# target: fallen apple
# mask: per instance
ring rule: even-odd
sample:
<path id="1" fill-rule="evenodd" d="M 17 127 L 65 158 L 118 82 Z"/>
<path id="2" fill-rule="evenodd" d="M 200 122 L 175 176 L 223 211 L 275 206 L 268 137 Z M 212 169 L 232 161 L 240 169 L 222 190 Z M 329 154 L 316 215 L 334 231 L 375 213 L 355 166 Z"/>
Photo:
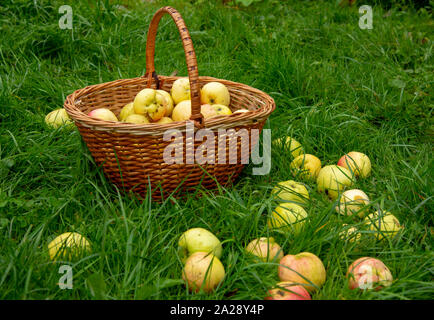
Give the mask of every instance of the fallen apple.
<path id="1" fill-rule="evenodd" d="M 334 200 L 343 192 L 346 187 L 351 187 L 353 183 L 353 176 L 349 170 L 345 168 L 335 165 L 326 165 L 319 171 L 317 179 L 317 187 L 319 192 L 323 192 L 330 198 Z"/>
<path id="2" fill-rule="evenodd" d="M 362 257 L 353 262 L 349 267 L 346 276 L 348 280 L 348 285 L 350 289 L 355 289 L 357 288 L 365 290 L 368 289 L 372 289 L 379 290 L 385 287 L 391 286 L 393 279 L 393 277 L 390 271 L 387 267 L 381 260 L 369 257 Z"/>
<path id="3" fill-rule="evenodd" d="M 290 281 L 286 281 L 277 283 L 276 288 L 269 290 L 264 300 L 311 300 L 311 297 L 309 293 L 303 286 Z"/>
<path id="4" fill-rule="evenodd" d="M 174 106 L 174 102 L 172 98 L 172 97 L 169 92 L 162 90 L 157 90 L 157 92 L 163 95 L 166 100 L 167 104 L 166 107 L 166 111 L 164 115 L 166 117 L 170 117 L 172 113 Z"/>
<path id="5" fill-rule="evenodd" d="M 212 105 L 217 104 L 227 106 L 229 106 L 230 100 L 230 94 L 228 88 L 223 84 L 219 82 L 209 82 L 202 87 L 201 92 L 201 104 L 210 104 Z"/>
<path id="6" fill-rule="evenodd" d="M 326 270 L 321 260 L 314 254 L 307 252 L 303 252 L 295 255 L 286 255 L 280 260 L 278 270 L 278 275 L 281 281 L 290 281 L 299 284 L 304 284 L 307 290 L 312 293 L 321 287 L 325 283 L 326 277 Z"/>
<path id="7" fill-rule="evenodd" d="M 119 115 L 119 119 L 120 121 L 124 122 L 126 118 L 130 115 L 134 114 L 134 106 L 133 102 L 130 102 L 122 108 Z"/>
<path id="8" fill-rule="evenodd" d="M 99 109 L 95 109 L 89 112 L 88 116 L 101 120 L 108 121 L 118 122 L 118 120 L 115 114 L 110 110 L 106 108 L 97 108 Z"/>
<path id="9" fill-rule="evenodd" d="M 392 239 L 397 235 L 399 231 L 403 229 L 399 221 L 392 213 L 380 210 L 376 212 L 369 215 L 364 219 L 369 226 L 369 230 L 373 232 L 375 236 L 378 240 L 387 239 L 387 238 Z"/>
<path id="10" fill-rule="evenodd" d="M 291 201 L 301 204 L 306 204 L 309 200 L 309 194 L 307 188 L 301 183 L 297 182 L 293 180 L 289 180 L 287 181 L 279 182 L 273 189 L 271 193 L 273 195 L 280 200 Z"/>
<path id="11" fill-rule="evenodd" d="M 280 246 L 275 242 L 274 238 L 270 237 L 269 238 L 265 237 L 261 237 L 261 238 L 253 240 L 246 246 L 246 251 L 251 254 L 252 254 L 261 259 L 262 261 L 267 262 L 275 260 L 280 260 L 283 256 L 283 252 Z"/>
<path id="12" fill-rule="evenodd" d="M 60 108 L 52 111 L 46 115 L 45 119 L 45 123 L 49 126 L 54 128 L 58 128 L 63 125 L 69 125 L 73 124 L 73 122 L 68 115 L 65 109 L 64 108 Z"/>
<path id="13" fill-rule="evenodd" d="M 225 275 L 225 270 L 223 265 L 219 259 L 211 253 L 203 252 L 194 252 L 186 261 L 182 273 L 182 277 L 191 292 L 199 292 L 202 288 L 203 291 L 208 293 L 214 290 L 222 281 Z"/>
<path id="14" fill-rule="evenodd" d="M 303 227 L 308 216 L 307 212 L 300 206 L 294 203 L 288 203 L 282 203 L 278 206 L 277 206 L 269 217 L 267 223 L 269 228 L 275 231 L 279 231 L 285 233 L 289 232 L 296 235 L 299 234 Z"/>
<path id="15" fill-rule="evenodd" d="M 191 101 L 189 100 L 183 100 L 175 106 L 172 112 L 172 117 L 173 121 L 186 121 L 190 119 L 191 115 Z"/>
<path id="16" fill-rule="evenodd" d="M 341 214 L 349 216 L 355 214 L 362 218 L 363 218 L 368 208 L 369 200 L 368 196 L 361 190 L 357 189 L 351 189 L 343 192 L 337 205 L 336 206 L 336 211 Z"/>
<path id="17" fill-rule="evenodd" d="M 345 168 L 349 170 L 354 173 L 356 177 L 366 178 L 371 172 L 371 162 L 368 156 L 360 152 L 352 151 L 345 155 L 340 158 L 337 165 Z"/>
<path id="18" fill-rule="evenodd" d="M 146 116 L 141 114 L 131 114 L 125 118 L 124 122 L 129 123 L 142 124 L 146 124 L 150 123 L 150 122 Z"/>
<path id="19" fill-rule="evenodd" d="M 86 253 L 90 252 L 91 246 L 88 240 L 80 234 L 75 232 L 67 232 L 58 236 L 48 244 L 48 252 L 51 260 L 55 261 L 58 260 L 65 260 L 70 261 L 81 257 Z"/>
<path id="20" fill-rule="evenodd" d="M 359 241 L 361 238 L 361 234 L 356 227 L 348 227 L 348 225 L 347 224 L 343 224 L 344 230 L 339 233 L 339 238 L 344 241 L 353 242 Z"/>
<path id="21" fill-rule="evenodd" d="M 311 154 L 301 154 L 292 161 L 290 165 L 290 169 L 293 175 L 302 179 L 307 180 L 316 180 L 316 179 L 321 168 L 321 160 L 315 156 Z"/>
<path id="22" fill-rule="evenodd" d="M 171 94 L 174 104 L 176 105 L 185 100 L 191 100 L 190 93 L 190 88 L 189 79 L 187 78 L 180 78 L 175 81 L 174 82 L 171 88 Z"/>
<path id="23" fill-rule="evenodd" d="M 180 237 L 178 243 L 178 251 L 183 262 L 187 259 L 187 257 L 193 253 L 198 252 L 211 252 L 218 258 L 220 258 L 222 254 L 222 246 L 220 241 L 214 234 L 207 230 L 203 228 L 191 228 L 183 233 Z"/>
<path id="24" fill-rule="evenodd" d="M 285 150 L 289 150 L 289 151 L 294 159 L 295 158 L 300 155 L 304 153 L 302 145 L 296 140 L 291 137 L 282 137 L 284 138 L 279 138 L 273 141 L 273 143 L 279 147 L 283 148 Z"/>
<path id="25" fill-rule="evenodd" d="M 162 94 L 156 90 L 149 88 L 145 88 L 138 93 L 135 97 L 133 104 L 134 104 L 134 111 L 136 114 L 147 115 L 153 122 L 157 121 L 162 118 L 165 114 L 168 103 L 163 94 Z"/>

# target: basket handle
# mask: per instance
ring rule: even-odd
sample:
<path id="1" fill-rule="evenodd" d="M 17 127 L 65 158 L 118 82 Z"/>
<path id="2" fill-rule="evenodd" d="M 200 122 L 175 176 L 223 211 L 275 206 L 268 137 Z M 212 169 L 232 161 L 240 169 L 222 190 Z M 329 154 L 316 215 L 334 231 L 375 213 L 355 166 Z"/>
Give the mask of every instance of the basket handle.
<path id="1" fill-rule="evenodd" d="M 154 60 L 156 35 L 159 22 L 163 15 L 167 13 L 172 17 L 180 33 L 183 44 L 189 76 L 191 100 L 191 106 L 192 110 L 190 120 L 194 121 L 195 125 L 198 127 L 203 127 L 203 116 L 200 112 L 200 85 L 196 57 L 192 42 L 187 28 L 183 19 L 177 10 L 169 6 L 167 6 L 159 9 L 154 15 L 149 26 L 146 45 L 146 71 L 145 76 L 148 80 L 147 86 L 150 87 L 152 82 L 152 78 L 158 79 L 155 69 Z"/>

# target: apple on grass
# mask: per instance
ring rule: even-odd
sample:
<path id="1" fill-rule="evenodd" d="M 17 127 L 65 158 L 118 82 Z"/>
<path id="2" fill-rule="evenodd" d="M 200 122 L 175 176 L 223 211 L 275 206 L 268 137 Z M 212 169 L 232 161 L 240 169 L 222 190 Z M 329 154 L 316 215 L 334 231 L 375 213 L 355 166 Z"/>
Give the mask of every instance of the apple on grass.
<path id="1" fill-rule="evenodd" d="M 283 252 L 280 246 L 275 242 L 274 238 L 270 237 L 269 238 L 265 237 L 263 237 L 256 239 L 252 240 L 246 247 L 247 252 L 254 255 L 260 259 L 265 262 L 272 261 L 275 259 L 280 260 L 283 256 Z"/>
<path id="2" fill-rule="evenodd" d="M 361 238 L 361 234 L 356 227 L 348 227 L 348 224 L 343 224 L 344 230 L 339 233 L 339 238 L 344 241 L 352 242 L 356 242 L 360 240 Z"/>
<path id="3" fill-rule="evenodd" d="M 134 107 L 133 102 L 131 102 L 127 104 L 121 109 L 119 116 L 119 120 L 123 122 L 124 122 L 127 117 L 132 114 L 134 114 Z"/>
<path id="4" fill-rule="evenodd" d="M 209 82 L 202 87 L 200 95 L 201 95 L 201 104 L 208 104 L 215 105 L 213 104 L 223 105 L 228 107 L 230 102 L 230 95 L 229 91 L 225 85 L 221 83 L 217 82 Z"/>
<path id="5" fill-rule="evenodd" d="M 276 287 L 268 291 L 265 300 L 311 300 L 311 297 L 308 291 L 303 286 L 293 282 L 289 281 L 285 281 L 277 283 Z"/>
<path id="6" fill-rule="evenodd" d="M 356 189 L 351 189 L 343 192 L 337 205 L 336 206 L 336 211 L 341 214 L 349 216 L 355 214 L 362 218 L 363 218 L 365 213 L 367 209 L 367 205 L 369 204 L 369 199 L 367 195 L 362 190 Z"/>
<path id="7" fill-rule="evenodd" d="M 379 290 L 383 288 L 391 285 L 393 280 L 393 276 L 388 268 L 381 260 L 369 257 L 363 257 L 354 261 L 349 267 L 346 276 L 348 280 L 348 285 L 350 289 L 354 289 L 358 288 L 363 290 L 370 289 Z"/>
<path id="8" fill-rule="evenodd" d="M 329 198 L 333 200 L 337 198 L 339 194 L 343 192 L 346 187 L 352 187 L 354 179 L 352 174 L 348 169 L 335 165 L 326 165 L 319 171 L 317 179 L 317 185 L 318 191 L 326 194 Z"/>
<path id="9" fill-rule="evenodd" d="M 191 100 L 190 91 L 190 87 L 189 78 L 185 77 L 184 78 L 180 78 L 174 81 L 171 88 L 171 96 L 175 105 L 179 104 L 182 101 L 187 100 Z"/>
<path id="10" fill-rule="evenodd" d="M 297 182 L 293 180 L 289 180 L 287 181 L 279 182 L 273 189 L 271 193 L 273 195 L 278 199 L 288 201 L 292 201 L 300 204 L 304 204 L 308 202 L 309 198 L 309 194 L 307 188 L 301 183 Z"/>
<path id="11" fill-rule="evenodd" d="M 326 270 L 321 260 L 314 254 L 307 252 L 303 252 L 295 255 L 286 255 L 280 260 L 278 270 L 278 275 L 281 281 L 289 281 L 304 285 L 307 290 L 312 293 L 321 287 L 325 283 L 326 277 Z"/>
<path id="12" fill-rule="evenodd" d="M 65 260 L 70 261 L 81 257 L 86 253 L 90 252 L 91 246 L 88 240 L 80 234 L 75 232 L 67 232 L 58 236 L 48 244 L 48 252 L 51 260 L 55 261 L 60 260 Z"/>
<path id="13" fill-rule="evenodd" d="M 291 172 L 295 176 L 300 176 L 301 179 L 308 180 L 316 180 L 316 179 L 321 168 L 321 160 L 315 156 L 311 154 L 303 154 L 298 156 L 291 162 L 290 167 Z"/>
<path id="14" fill-rule="evenodd" d="M 308 216 L 307 212 L 300 206 L 294 203 L 288 203 L 282 203 L 278 206 L 275 209 L 269 217 L 267 223 L 269 228 L 275 231 L 286 233 L 291 233 L 295 235 L 299 234 L 303 227 Z"/>
<path id="15" fill-rule="evenodd" d="M 203 228 L 191 228 L 183 233 L 180 237 L 178 243 L 178 251 L 180 255 L 182 261 L 185 262 L 188 256 L 196 252 L 211 252 L 218 258 L 220 258 L 222 254 L 222 246 L 220 241 L 214 234 L 207 230 Z"/>
<path id="16" fill-rule="evenodd" d="M 154 122 L 159 120 L 165 115 L 167 108 L 168 103 L 164 95 L 156 90 L 149 88 L 145 88 L 138 93 L 135 98 L 133 103 L 134 107 L 134 112 L 137 114 L 146 115 Z"/>
<path id="17" fill-rule="evenodd" d="M 98 108 L 89 112 L 88 116 L 101 120 L 108 121 L 118 122 L 118 120 L 115 114 L 110 110 L 106 108 Z"/>
<path id="18" fill-rule="evenodd" d="M 360 152 L 352 151 L 345 155 L 340 158 L 337 164 L 338 166 L 343 167 L 349 170 L 354 173 L 356 177 L 366 178 L 370 175 L 371 171 L 371 161 L 367 155 Z"/>
<path id="19" fill-rule="evenodd" d="M 281 138 L 276 139 L 272 142 L 277 146 L 289 151 L 291 154 L 294 159 L 304 153 L 302 145 L 296 140 L 291 137 L 283 137 Z"/>
<path id="20" fill-rule="evenodd" d="M 399 231 L 403 229 L 403 227 L 398 220 L 392 213 L 385 211 L 378 210 L 378 211 L 367 216 L 365 220 L 368 225 L 370 230 L 374 233 L 376 238 L 379 240 L 388 239 L 386 238 L 393 239 L 397 235 Z"/>
<path id="21" fill-rule="evenodd" d="M 222 281 L 225 275 L 225 270 L 223 265 L 217 257 L 211 253 L 207 252 L 194 252 L 186 261 L 182 273 L 182 279 L 184 280 L 190 291 L 197 292 L 201 290 L 208 293 L 214 290 Z"/>
<path id="22" fill-rule="evenodd" d="M 63 125 L 70 125 L 73 123 L 69 116 L 64 108 L 60 108 L 55 110 L 54 110 L 47 114 L 45 118 L 45 123 L 49 126 L 55 128 L 57 128 Z"/>

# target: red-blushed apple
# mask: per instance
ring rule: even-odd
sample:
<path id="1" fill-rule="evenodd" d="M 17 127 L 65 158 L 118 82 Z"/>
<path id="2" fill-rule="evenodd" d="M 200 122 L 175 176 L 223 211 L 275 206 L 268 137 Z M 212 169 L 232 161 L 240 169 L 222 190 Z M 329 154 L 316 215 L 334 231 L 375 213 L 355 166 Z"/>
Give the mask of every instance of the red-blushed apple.
<path id="1" fill-rule="evenodd" d="M 321 168 L 321 160 L 315 156 L 311 154 L 303 154 L 298 156 L 292 161 L 290 165 L 290 169 L 293 175 L 300 178 L 304 180 L 316 180 L 316 179 Z"/>
<path id="2" fill-rule="evenodd" d="M 182 277 L 191 292 L 199 292 L 202 288 L 203 291 L 208 293 L 214 290 L 222 281 L 225 275 L 224 266 L 218 258 L 211 253 L 205 252 L 194 252 L 186 261 L 182 273 Z"/>
<path id="3" fill-rule="evenodd" d="M 275 196 L 278 200 L 291 201 L 295 202 L 299 204 L 306 204 L 309 200 L 309 194 L 307 189 L 302 183 L 291 180 L 280 182 L 272 189 L 271 194 Z"/>
<path id="4" fill-rule="evenodd" d="M 371 162 L 368 156 L 360 152 L 352 151 L 345 155 L 340 158 L 337 164 L 338 166 L 343 167 L 353 172 L 356 177 L 366 178 L 370 175 L 371 171 Z"/>
<path id="5" fill-rule="evenodd" d="M 308 291 L 301 285 L 288 281 L 287 281 L 277 283 L 276 287 L 268 291 L 265 300 L 311 300 L 311 297 Z"/>
<path id="6" fill-rule="evenodd" d="M 343 192 L 337 205 L 336 206 L 336 211 L 341 214 L 351 216 L 349 215 L 357 214 L 361 218 L 363 218 L 368 208 L 369 200 L 368 196 L 362 190 L 356 189 L 351 189 Z"/>
<path id="7" fill-rule="evenodd" d="M 329 198 L 333 200 L 337 198 L 344 190 L 344 189 L 353 185 L 354 179 L 352 173 L 348 169 L 335 165 L 327 165 L 322 168 L 319 172 L 317 179 L 317 187 L 318 191 L 326 194 Z"/>
<path id="8" fill-rule="evenodd" d="M 89 112 L 88 116 L 98 119 L 106 121 L 109 121 L 118 122 L 118 120 L 115 114 L 110 110 L 106 108 L 97 108 L 99 109 L 95 109 Z"/>
<path id="9" fill-rule="evenodd" d="M 209 104 L 213 105 L 216 104 L 223 105 L 228 107 L 230 102 L 230 94 L 228 88 L 223 84 L 219 82 L 210 82 L 202 86 L 200 96 L 201 94 L 201 104 Z"/>
<path id="10" fill-rule="evenodd" d="M 280 246 L 275 242 L 274 238 L 270 237 L 269 238 L 265 237 L 261 237 L 261 238 L 253 240 L 246 246 L 246 251 L 251 254 L 252 254 L 259 258 L 265 262 L 272 261 L 276 259 L 278 262 L 283 256 L 283 252 Z"/>
<path id="11" fill-rule="evenodd" d="M 326 270 L 321 260 L 314 254 L 307 252 L 303 252 L 295 255 L 286 255 L 280 260 L 278 270 L 278 275 L 281 281 L 291 281 L 299 284 L 303 284 L 308 291 L 312 293 L 321 287 L 325 283 L 326 277 Z"/>
<path id="12" fill-rule="evenodd" d="M 350 289 L 355 289 L 357 288 L 365 290 L 368 289 L 372 289 L 379 290 L 392 284 L 393 277 L 390 271 L 387 267 L 381 260 L 369 257 L 362 257 L 353 262 L 349 267 L 346 276 L 348 280 L 348 285 Z"/>
<path id="13" fill-rule="evenodd" d="M 179 104 L 181 101 L 190 100 L 191 100 L 190 93 L 190 89 L 189 78 L 185 77 L 184 78 L 180 78 L 174 81 L 174 82 L 171 88 L 171 94 L 173 101 L 175 105 Z M 177 120 L 173 119 L 175 120 L 173 121 L 179 121 Z"/>
<path id="14" fill-rule="evenodd" d="M 367 216 L 365 219 L 366 224 L 368 224 L 370 231 L 375 234 L 375 236 L 378 240 L 387 239 L 393 239 L 403 227 L 398 220 L 392 213 L 385 211 L 378 210 L 378 211 Z"/>
<path id="15" fill-rule="evenodd" d="M 307 212 L 300 206 L 294 203 L 285 202 L 280 204 L 275 209 L 269 217 L 267 223 L 269 228 L 276 231 L 286 234 L 291 233 L 295 235 L 300 233 L 305 223 L 308 216 Z"/>

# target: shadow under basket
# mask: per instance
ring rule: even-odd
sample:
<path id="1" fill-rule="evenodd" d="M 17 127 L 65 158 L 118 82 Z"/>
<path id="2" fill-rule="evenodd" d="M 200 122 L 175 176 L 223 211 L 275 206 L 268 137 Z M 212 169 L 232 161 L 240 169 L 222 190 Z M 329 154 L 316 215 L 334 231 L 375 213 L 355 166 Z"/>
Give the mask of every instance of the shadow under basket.
<path id="1" fill-rule="evenodd" d="M 243 84 L 210 77 L 198 76 L 197 63 L 191 40 L 184 22 L 178 12 L 169 6 L 158 10 L 152 19 L 148 33 L 146 52 L 146 72 L 144 76 L 130 79 L 122 79 L 90 86 L 77 90 L 67 97 L 64 106 L 68 114 L 75 123 L 97 165 L 102 167 L 107 178 L 121 190 L 127 192 L 131 191 L 145 198 L 150 187 L 153 200 L 160 201 L 170 195 L 180 197 L 200 185 L 207 189 L 215 189 L 217 184 L 228 185 L 236 179 L 249 159 L 251 152 L 257 143 L 266 120 L 275 107 L 274 100 L 264 92 Z M 137 93 L 145 88 L 161 89 L 170 92 L 173 82 L 181 77 L 156 75 L 154 68 L 154 56 L 156 31 L 160 19 L 166 12 L 170 15 L 179 29 L 183 43 L 188 68 L 191 94 L 192 115 L 189 121 L 160 124 L 137 124 L 99 120 L 88 116 L 89 111 L 99 108 L 108 108 L 118 117 L 122 107 L 134 100 Z M 230 109 L 234 112 L 240 109 L 248 109 L 249 111 L 220 116 L 204 120 L 200 111 L 200 88 L 207 83 L 214 81 L 222 83 L 228 88 L 230 95 Z"/>

